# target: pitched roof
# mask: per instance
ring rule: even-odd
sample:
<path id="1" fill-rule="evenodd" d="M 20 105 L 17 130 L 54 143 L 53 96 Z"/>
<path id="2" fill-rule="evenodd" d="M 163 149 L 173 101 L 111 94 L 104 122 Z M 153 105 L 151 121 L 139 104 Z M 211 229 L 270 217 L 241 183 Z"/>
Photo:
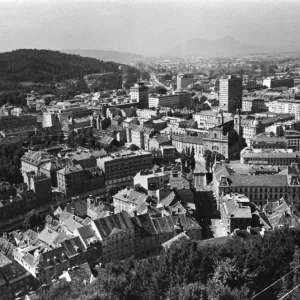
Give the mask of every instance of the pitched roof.
<path id="1" fill-rule="evenodd" d="M 190 217 L 185 214 L 181 214 L 177 216 L 168 216 L 156 218 L 153 218 L 152 220 L 158 233 L 158 234 L 163 233 L 172 232 L 174 231 L 174 227 L 177 221 L 177 220 L 179 216 L 184 231 L 199 229 L 201 229 L 201 226 L 195 221 Z"/>
<path id="2" fill-rule="evenodd" d="M 190 240 L 189 236 L 184 232 L 182 232 L 166 242 L 162 244 L 162 247 L 166 250 L 170 249 L 170 248 L 175 246 L 180 243 L 184 241 Z"/>
<path id="3" fill-rule="evenodd" d="M 73 237 L 75 238 L 68 239 L 64 241 L 61 243 L 62 247 L 65 251 L 69 258 L 70 257 L 71 257 L 79 253 L 79 252 L 83 252 L 85 249 L 85 248 L 79 237 Z"/>
<path id="4" fill-rule="evenodd" d="M 270 174 L 256 176 L 250 175 L 231 174 L 233 175 L 228 176 L 228 178 L 231 182 L 233 187 L 234 186 L 239 186 L 237 187 L 244 186 L 250 187 L 263 186 L 287 186 L 288 184 L 287 176 L 281 175 L 268 175 Z"/>
<path id="5" fill-rule="evenodd" d="M 149 196 L 134 190 L 135 189 L 129 189 L 129 190 L 126 188 L 117 193 L 117 194 L 112 197 L 115 198 L 120 199 L 123 201 L 139 204 L 146 202 L 149 197 Z"/>
<path id="6" fill-rule="evenodd" d="M 114 228 L 118 228 L 126 230 L 129 230 L 133 228 L 133 225 L 127 212 L 122 212 L 117 214 L 116 214 L 106 217 L 95 220 L 94 219 L 94 223 L 98 230 L 102 238 L 106 238 L 110 235 Z"/>
<path id="7" fill-rule="evenodd" d="M 153 222 L 152 219 L 148 213 L 140 215 L 131 218 L 131 220 L 136 227 L 141 229 L 142 231 L 142 236 L 146 236 L 153 235 L 157 234 L 157 232 Z"/>

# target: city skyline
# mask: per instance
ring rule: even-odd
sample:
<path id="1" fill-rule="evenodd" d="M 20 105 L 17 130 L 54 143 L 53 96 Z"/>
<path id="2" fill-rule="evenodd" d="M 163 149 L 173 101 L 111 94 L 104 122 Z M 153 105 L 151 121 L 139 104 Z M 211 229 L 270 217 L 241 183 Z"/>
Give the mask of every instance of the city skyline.
<path id="1" fill-rule="evenodd" d="M 138 0 L 126 2 L 122 0 L 116 1 L 59 1 L 55 0 L 49 1 L 14 1 L 0 0 L 1 8 L 0 15 L 1 19 L 0 52 L 10 51 L 15 49 L 24 48 L 50 49 L 54 50 L 75 49 L 112 50 L 141 54 L 146 56 L 166 54 L 175 46 L 188 40 L 198 38 L 212 40 L 229 36 L 243 44 L 272 47 L 276 51 L 296 51 L 300 49 L 300 41 L 297 37 L 297 31 L 300 25 L 297 17 L 300 11 L 300 4 L 295 1 L 287 1 L 283 3 L 278 1 L 250 0 L 244 1 L 242 6 L 236 0 L 226 1 L 215 0 L 207 2 L 201 1 L 143 1 Z"/>

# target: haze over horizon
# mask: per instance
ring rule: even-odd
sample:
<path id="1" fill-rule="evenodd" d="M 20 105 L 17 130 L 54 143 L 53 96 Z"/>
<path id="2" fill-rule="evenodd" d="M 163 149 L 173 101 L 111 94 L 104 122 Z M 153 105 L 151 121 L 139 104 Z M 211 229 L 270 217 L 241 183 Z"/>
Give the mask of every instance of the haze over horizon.
<path id="1" fill-rule="evenodd" d="M 21 1 L 13 0 L 0 0 L 0 52 L 10 51 L 21 48 L 32 48 L 57 50 L 72 49 L 113 50 L 140 54 L 146 56 L 166 53 L 176 45 L 194 38 L 208 39 L 212 40 L 229 36 L 244 44 L 248 44 L 272 47 L 275 51 L 291 51 L 300 50 L 300 38 L 298 34 L 300 26 L 300 1 L 294 0 L 285 1 L 271 0 L 248 0 L 242 2 L 235 0 L 213 0 L 209 1 L 199 0 L 174 1 L 142 0 L 127 1 L 89 0 L 25 0 Z"/>

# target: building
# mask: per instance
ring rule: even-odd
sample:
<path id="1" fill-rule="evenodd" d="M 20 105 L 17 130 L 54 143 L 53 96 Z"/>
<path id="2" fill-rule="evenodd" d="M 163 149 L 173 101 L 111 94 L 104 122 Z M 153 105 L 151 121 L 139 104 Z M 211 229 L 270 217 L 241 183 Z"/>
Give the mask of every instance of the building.
<path id="1" fill-rule="evenodd" d="M 158 135 L 160 136 L 154 136 L 154 137 L 150 139 L 149 144 L 149 151 L 156 150 L 160 149 L 161 146 L 167 145 L 171 145 L 171 142 L 168 137 L 163 135 Z"/>
<path id="2" fill-rule="evenodd" d="M 148 191 L 151 190 L 165 189 L 169 181 L 169 179 L 170 175 L 167 173 L 163 171 L 165 170 L 158 168 L 160 169 L 152 170 L 142 170 L 135 175 L 134 180 L 134 186 L 139 185 Z"/>
<path id="3" fill-rule="evenodd" d="M 183 150 L 190 149 L 194 148 L 195 152 L 195 154 L 202 153 L 203 153 L 203 137 L 199 136 L 195 136 L 179 134 L 173 134 L 172 132 L 171 141 L 172 145 L 175 146 L 177 151 L 181 153 Z"/>
<path id="4" fill-rule="evenodd" d="M 193 83 L 194 79 L 194 78 L 193 74 L 178 74 L 177 77 L 177 90 L 186 89 L 188 86 L 189 85 Z"/>
<path id="5" fill-rule="evenodd" d="M 30 150 L 24 154 L 21 159 L 21 170 L 22 174 L 33 171 L 34 173 L 38 173 L 41 165 L 51 161 L 54 157 L 45 151 L 32 151 Z"/>
<path id="6" fill-rule="evenodd" d="M 246 164 L 267 165 L 288 166 L 297 161 L 297 154 L 292 151 L 294 150 L 290 149 L 254 149 L 246 148 L 241 151 L 241 158 L 240 160 L 241 164 Z"/>
<path id="7" fill-rule="evenodd" d="M 137 206 L 141 205 L 145 203 L 150 203 L 151 199 L 149 196 L 142 193 L 138 192 L 133 189 L 128 187 L 120 191 L 115 195 L 113 197 L 114 212 L 117 213 L 124 211 L 127 211 L 130 215 L 137 207 Z"/>
<path id="8" fill-rule="evenodd" d="M 86 193 L 88 194 L 91 191 L 98 190 L 102 190 L 105 186 L 104 175 L 101 169 L 97 166 L 91 168 L 83 169 L 80 164 L 74 165 L 76 164 L 70 164 L 65 167 L 57 172 L 57 181 L 58 191 L 62 193 L 64 197 L 77 196 Z"/>
<path id="9" fill-rule="evenodd" d="M 263 86 L 267 86 L 269 88 L 273 88 L 286 87 L 290 88 L 294 86 L 294 78 L 274 78 L 268 77 L 263 80 Z"/>
<path id="10" fill-rule="evenodd" d="M 178 104 L 180 108 L 186 107 L 187 106 L 191 104 L 191 94 L 189 92 L 185 91 L 182 91 L 178 90 L 174 92 L 177 96 L 178 94 L 178 100 L 179 104 Z"/>
<path id="11" fill-rule="evenodd" d="M 294 115 L 296 119 L 300 118 L 300 100 L 292 98 L 288 99 L 276 99 L 272 101 L 269 102 L 269 111 L 274 113 L 281 114 L 287 114 L 289 113 Z"/>
<path id="12" fill-rule="evenodd" d="M 292 149 L 295 151 L 300 151 L 300 132 L 296 130 L 287 130 L 286 129 L 284 138 L 285 142 L 287 148 Z"/>
<path id="13" fill-rule="evenodd" d="M 51 177 L 47 177 L 44 173 L 35 173 L 31 171 L 23 174 L 24 178 L 24 183 L 26 183 L 28 188 L 28 190 L 32 190 L 35 194 L 36 204 L 40 204 L 40 205 L 49 203 L 52 201 L 51 184 Z"/>
<path id="14" fill-rule="evenodd" d="M 133 177 L 142 169 L 147 169 L 152 167 L 152 155 L 150 152 L 142 151 L 129 151 L 125 151 L 114 153 L 107 157 L 98 160 L 98 165 L 103 171 L 105 175 L 105 181 L 107 187 L 115 186 L 119 186 L 121 184 L 132 184 Z"/>
<path id="15" fill-rule="evenodd" d="M 227 79 L 220 79 L 219 104 L 220 109 L 231 113 L 235 113 L 238 109 L 242 109 L 242 94 L 243 88 L 242 83 L 242 79 L 237 77 L 234 75 L 229 75 Z"/>
<path id="16" fill-rule="evenodd" d="M 33 277 L 29 272 L 16 262 L 9 259 L 4 255 L 0 251 L 0 300 L 13 300 L 20 296 L 23 296 L 31 290 L 36 287 L 36 283 Z"/>
<path id="17" fill-rule="evenodd" d="M 257 149 L 283 149 L 287 148 L 287 144 L 286 140 L 284 136 L 273 136 L 269 135 L 266 133 L 262 133 L 258 135 L 255 135 L 250 141 L 250 148 Z M 294 144 L 291 138 L 290 144 Z M 300 133 L 298 133 L 299 135 L 299 139 L 300 137 Z M 299 145 L 297 144 L 295 143 L 295 146 Z M 300 147 L 300 142 L 299 144 Z"/>
<path id="18" fill-rule="evenodd" d="M 102 257 L 103 262 L 107 262 L 116 259 L 120 260 L 129 257 L 134 254 L 135 228 L 131 221 L 128 212 L 121 212 L 116 214 L 106 217 L 94 220 L 91 224 L 94 230 L 98 232 L 102 245 L 103 250 Z"/>
<path id="19" fill-rule="evenodd" d="M 134 100 L 138 102 L 139 108 L 148 108 L 149 106 L 149 94 L 148 87 L 143 83 L 145 82 L 139 82 L 130 88 L 130 96 L 131 100 Z"/>
<path id="20" fill-rule="evenodd" d="M 268 107 L 266 104 L 265 99 L 262 99 L 250 97 L 243 97 L 242 100 L 242 111 L 244 112 L 257 113 L 264 112 L 268 111 Z"/>
<path id="21" fill-rule="evenodd" d="M 241 144 L 240 146 L 240 141 L 241 137 L 239 133 L 240 130 L 239 119 L 234 118 L 236 119 L 223 124 L 208 130 L 208 136 L 203 137 L 203 151 L 209 150 L 212 151 L 216 151 L 223 155 L 227 158 L 231 159 L 239 156 L 240 150 Z"/>
<path id="22" fill-rule="evenodd" d="M 137 117 L 140 118 L 149 118 L 149 120 L 152 116 L 155 117 L 158 115 L 159 111 L 157 108 L 156 110 L 150 109 L 137 109 L 136 112 Z M 150 100 L 149 101 L 150 103 Z"/>
<path id="23" fill-rule="evenodd" d="M 221 217 L 226 230 L 228 234 L 232 233 L 236 229 L 246 229 L 247 227 L 252 225 L 252 215 L 250 205 L 249 207 L 250 202 L 248 198 L 244 195 L 236 194 L 230 194 L 220 198 L 221 203 L 220 207 Z"/>
<path id="24" fill-rule="evenodd" d="M 135 145 L 141 149 L 145 149 L 144 134 L 144 128 L 140 127 L 135 127 L 130 131 L 131 133 L 131 140 L 130 142 Z"/>
<path id="25" fill-rule="evenodd" d="M 163 161 L 166 163 L 170 162 L 174 162 L 175 158 L 176 158 L 176 154 L 177 150 L 175 146 L 165 145 L 161 145 L 160 148 L 162 155 Z M 195 152 L 197 150 L 196 148 Z"/>
<path id="26" fill-rule="evenodd" d="M 149 107 L 156 107 L 154 108 L 163 107 L 178 107 L 179 105 L 179 98 L 178 94 L 160 94 L 162 95 L 155 94 L 151 94 L 149 97 Z"/>

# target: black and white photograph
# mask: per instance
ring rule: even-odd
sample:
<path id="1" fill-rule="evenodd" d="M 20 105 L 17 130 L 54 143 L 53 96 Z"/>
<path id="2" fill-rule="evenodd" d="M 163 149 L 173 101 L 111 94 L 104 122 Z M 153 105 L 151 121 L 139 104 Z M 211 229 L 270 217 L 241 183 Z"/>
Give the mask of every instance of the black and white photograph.
<path id="1" fill-rule="evenodd" d="M 300 300 L 300 0 L 0 0 L 0 300 Z"/>

